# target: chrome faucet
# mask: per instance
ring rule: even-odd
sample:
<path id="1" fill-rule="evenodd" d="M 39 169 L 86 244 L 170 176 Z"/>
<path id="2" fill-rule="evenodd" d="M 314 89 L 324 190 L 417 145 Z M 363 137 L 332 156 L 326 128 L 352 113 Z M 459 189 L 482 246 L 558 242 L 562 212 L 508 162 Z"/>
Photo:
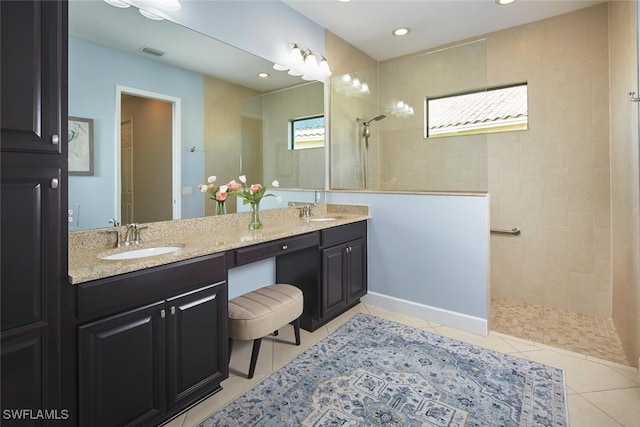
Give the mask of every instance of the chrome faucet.
<path id="1" fill-rule="evenodd" d="M 126 231 L 124 239 L 124 245 L 127 246 L 131 244 L 132 243 L 136 243 L 137 236 L 138 232 L 137 230 L 138 228 L 138 224 L 134 223 L 130 224 L 126 224 Z"/>
<path id="2" fill-rule="evenodd" d="M 315 203 L 301 202 L 290 201 L 288 204 L 289 207 L 293 207 L 299 209 L 300 213 L 300 217 L 307 218 L 308 218 L 313 215 L 312 214 L 312 208 L 317 206 L 316 205 Z"/>

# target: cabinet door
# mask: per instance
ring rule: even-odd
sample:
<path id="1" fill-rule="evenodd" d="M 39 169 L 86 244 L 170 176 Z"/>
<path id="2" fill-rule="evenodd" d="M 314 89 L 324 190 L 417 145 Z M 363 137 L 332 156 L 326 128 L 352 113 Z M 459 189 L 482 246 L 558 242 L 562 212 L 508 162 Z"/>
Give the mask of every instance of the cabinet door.
<path id="1" fill-rule="evenodd" d="M 102 426 L 106 427 L 121 426 L 148 425 L 165 413 L 166 406 L 165 322 L 163 317 L 164 301 L 79 327 L 79 403 L 80 417 L 79 426 Z"/>
<path id="2" fill-rule="evenodd" d="M 64 109 L 66 117 L 66 79 L 62 77 L 66 72 L 66 56 L 67 36 L 66 23 L 67 3 L 63 1 L 4 1 L 0 1 L 1 28 L 1 56 L 2 70 L 0 78 L 1 82 L 1 151 L 26 152 L 61 153 L 62 139 L 66 140 L 66 135 L 61 135 L 63 127 L 62 121 L 67 119 L 61 115 Z"/>
<path id="3" fill-rule="evenodd" d="M 346 305 L 346 291 L 344 271 L 345 265 L 346 245 L 341 245 L 328 248 L 323 250 L 322 262 L 323 266 L 321 317 L 326 317 L 334 312 L 338 311 Z"/>
<path id="4" fill-rule="evenodd" d="M 169 409 L 186 401 L 193 401 L 197 395 L 204 395 L 218 388 L 221 381 L 227 377 L 227 344 L 226 332 L 227 306 L 226 283 L 221 283 L 167 300 L 168 319 L 167 330 L 168 394 Z"/>
<path id="5" fill-rule="evenodd" d="M 347 301 L 349 304 L 366 294 L 367 290 L 367 272 L 366 249 L 366 239 L 359 239 L 347 244 L 347 255 L 346 276 L 348 297 Z"/>
<path id="6" fill-rule="evenodd" d="M 59 409 L 60 379 L 57 369 L 60 363 L 58 341 L 59 316 L 58 309 L 59 287 L 62 275 L 60 207 L 61 203 L 60 188 L 52 188 L 52 179 L 61 179 L 61 171 L 56 169 L 1 168 L 1 223 L 2 237 L 0 277 L 1 348 L 2 409 L 35 408 Z"/>

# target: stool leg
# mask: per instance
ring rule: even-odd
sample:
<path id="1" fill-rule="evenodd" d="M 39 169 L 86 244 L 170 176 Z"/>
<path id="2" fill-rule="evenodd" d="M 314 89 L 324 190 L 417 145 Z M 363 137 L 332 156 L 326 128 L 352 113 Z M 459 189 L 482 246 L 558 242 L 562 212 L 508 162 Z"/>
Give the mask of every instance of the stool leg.
<path id="1" fill-rule="evenodd" d="M 232 347 L 233 347 L 233 340 L 234 339 L 230 338 L 228 340 L 228 363 L 230 363 Z"/>
<path id="2" fill-rule="evenodd" d="M 294 330 L 296 346 L 301 344 L 300 335 L 300 321 L 298 317 L 297 319 L 293 321 Z"/>
<path id="3" fill-rule="evenodd" d="M 262 338 L 259 338 L 254 340 L 253 348 L 251 358 L 249 372 L 248 377 L 249 379 L 253 378 L 258 355 L 261 343 Z"/>

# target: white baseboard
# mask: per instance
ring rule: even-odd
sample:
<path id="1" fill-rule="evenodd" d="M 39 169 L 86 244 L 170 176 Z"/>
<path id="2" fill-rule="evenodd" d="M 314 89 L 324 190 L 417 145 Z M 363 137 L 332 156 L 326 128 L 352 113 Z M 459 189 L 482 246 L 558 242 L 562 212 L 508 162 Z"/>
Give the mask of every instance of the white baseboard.
<path id="1" fill-rule="evenodd" d="M 389 296 L 373 292 L 369 292 L 360 299 L 363 303 L 401 313 L 414 317 L 448 326 L 468 332 L 483 336 L 488 336 L 488 321 L 485 319 L 426 305 Z"/>

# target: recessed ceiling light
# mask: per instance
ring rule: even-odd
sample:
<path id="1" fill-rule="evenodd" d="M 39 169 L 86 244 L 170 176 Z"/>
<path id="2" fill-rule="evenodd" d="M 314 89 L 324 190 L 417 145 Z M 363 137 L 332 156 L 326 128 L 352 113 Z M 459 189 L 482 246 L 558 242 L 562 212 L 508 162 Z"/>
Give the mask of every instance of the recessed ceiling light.
<path id="1" fill-rule="evenodd" d="M 350 0 L 337 0 L 340 2 L 344 2 L 344 3 L 352 1 Z"/>
<path id="2" fill-rule="evenodd" d="M 411 31 L 410 28 L 404 27 L 400 27 L 402 28 L 398 28 L 392 31 L 392 34 L 396 36 L 403 36 L 407 35 Z"/>
<path id="3" fill-rule="evenodd" d="M 499 5 L 508 5 L 513 3 L 517 0 L 495 0 L 495 3 Z"/>
<path id="4" fill-rule="evenodd" d="M 258 75 L 258 77 L 263 78 L 267 78 L 271 75 L 269 73 L 265 72 L 260 72 L 256 75 Z"/>

